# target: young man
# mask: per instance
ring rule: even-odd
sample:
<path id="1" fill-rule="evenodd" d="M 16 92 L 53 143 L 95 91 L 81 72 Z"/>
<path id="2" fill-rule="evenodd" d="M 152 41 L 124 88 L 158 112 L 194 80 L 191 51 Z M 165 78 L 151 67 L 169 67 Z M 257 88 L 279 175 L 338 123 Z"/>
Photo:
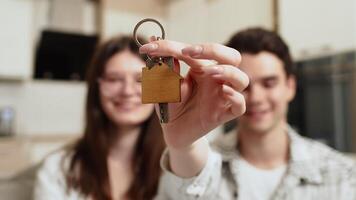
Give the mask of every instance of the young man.
<path id="1" fill-rule="evenodd" d="M 248 75 L 250 83 L 244 91 L 243 73 L 237 73 L 237 68 L 227 67 L 223 64 L 231 64 L 234 56 L 240 57 L 235 52 L 216 45 L 206 46 L 194 46 L 177 53 L 182 48 L 178 45 L 161 43 L 156 45 L 155 55 L 171 55 L 193 62 L 203 59 L 210 59 L 217 60 L 219 65 L 213 65 L 214 73 L 213 78 L 217 78 L 221 88 L 227 87 L 235 89 L 234 99 L 228 99 L 220 108 L 215 101 L 221 101 L 217 97 L 215 90 L 211 90 L 211 99 L 208 95 L 198 101 L 187 100 L 182 106 L 188 109 L 178 109 L 182 104 L 170 107 L 173 111 L 173 121 L 165 125 L 162 125 L 168 149 L 162 158 L 162 165 L 166 172 L 161 181 L 160 193 L 156 199 L 225 199 L 328 199 L 356 199 L 356 166 L 354 162 L 328 147 L 317 142 L 299 136 L 287 123 L 287 116 L 288 104 L 294 97 L 296 88 L 295 78 L 292 73 L 292 62 L 287 45 L 283 41 L 277 34 L 258 28 L 247 30 L 237 33 L 226 45 L 241 52 L 242 60 L 234 63 L 239 65 L 239 69 Z M 246 102 L 246 113 L 238 118 L 238 128 L 232 133 L 227 134 L 215 141 L 211 150 L 203 136 L 211 129 L 223 121 L 217 111 L 235 109 L 235 116 L 239 116 L 244 110 L 244 102 Z M 197 82 L 196 91 L 188 98 L 199 96 L 204 89 L 204 85 L 211 84 L 193 76 L 193 83 Z M 206 73 L 208 66 L 204 66 L 202 74 Z M 179 121 L 184 121 L 180 124 L 176 122 L 175 115 Z M 246 101 L 241 100 L 241 93 Z M 210 102 L 213 107 L 208 110 Z"/>

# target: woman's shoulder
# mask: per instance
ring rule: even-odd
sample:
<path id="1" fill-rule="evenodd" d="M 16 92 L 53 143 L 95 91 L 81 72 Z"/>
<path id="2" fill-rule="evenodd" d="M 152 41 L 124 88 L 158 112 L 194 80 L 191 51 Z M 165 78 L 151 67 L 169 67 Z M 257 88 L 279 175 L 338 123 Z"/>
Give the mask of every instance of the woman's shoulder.
<path id="1" fill-rule="evenodd" d="M 64 149 L 60 149 L 62 150 L 58 150 L 50 154 L 44 159 L 40 168 L 40 171 L 44 171 L 53 172 L 57 174 L 59 171 L 63 172 L 67 170 L 72 157 L 72 153 L 70 150 Z"/>
<path id="2" fill-rule="evenodd" d="M 66 184 L 66 176 L 69 165 L 71 158 L 71 153 L 67 150 L 61 149 L 50 154 L 43 160 L 37 173 L 37 181 L 41 181 L 50 185 L 59 185 L 63 188 Z"/>
<path id="3" fill-rule="evenodd" d="M 55 196 L 61 199 L 81 199 L 79 193 L 75 191 L 68 192 L 66 177 L 73 153 L 68 150 L 63 149 L 52 153 L 43 160 L 42 164 L 37 173 L 37 178 L 34 193 L 34 198 L 42 200 L 46 199 L 50 199 Z"/>

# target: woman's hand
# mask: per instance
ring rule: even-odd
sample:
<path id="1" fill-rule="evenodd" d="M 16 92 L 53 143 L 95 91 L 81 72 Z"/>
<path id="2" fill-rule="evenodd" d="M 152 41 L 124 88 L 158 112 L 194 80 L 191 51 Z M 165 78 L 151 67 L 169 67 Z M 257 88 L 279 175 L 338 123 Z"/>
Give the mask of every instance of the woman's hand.
<path id="1" fill-rule="evenodd" d="M 239 52 L 234 49 L 218 44 L 190 45 L 172 41 L 164 40 L 153 41 L 140 47 L 140 52 L 148 54 L 151 56 L 172 56 L 187 63 L 190 67 L 189 73 L 182 81 L 181 89 L 182 101 L 179 103 L 169 103 L 169 123 L 162 125 L 163 130 L 168 147 L 177 149 L 187 147 L 216 127 L 226 122 L 243 114 L 246 110 L 244 97 L 241 93 L 247 86 L 249 82 L 247 75 L 238 69 L 241 58 Z M 174 70 L 179 71 L 179 69 Z"/>

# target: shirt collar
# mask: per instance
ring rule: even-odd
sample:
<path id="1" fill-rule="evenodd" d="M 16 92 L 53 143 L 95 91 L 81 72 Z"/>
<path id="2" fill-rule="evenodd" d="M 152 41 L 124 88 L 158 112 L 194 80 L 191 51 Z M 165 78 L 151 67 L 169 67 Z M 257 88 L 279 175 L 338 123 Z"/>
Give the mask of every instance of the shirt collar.
<path id="1" fill-rule="evenodd" d="M 310 152 L 311 148 L 309 146 L 311 141 L 308 141 L 297 133 L 292 127 L 288 125 L 287 128 L 287 133 L 289 137 L 290 143 L 290 161 L 289 159 L 287 174 L 292 175 L 299 179 L 303 183 L 308 182 L 314 184 L 318 184 L 322 183 L 322 177 L 319 165 L 318 160 L 315 156 L 315 152 Z M 239 159 L 239 153 L 236 147 L 237 145 L 237 138 L 236 129 L 222 135 L 215 140 L 212 144 L 213 148 L 222 154 L 223 161 L 231 162 L 231 161 Z"/>
<path id="2" fill-rule="evenodd" d="M 315 184 L 321 184 L 323 180 L 322 181 L 322 176 L 320 168 L 320 163 L 318 163 L 319 160 L 317 156 L 317 152 L 313 152 L 311 146 L 311 142 L 306 139 L 302 137 L 293 129 L 289 125 L 288 129 L 288 133 L 290 140 L 290 151 L 289 170 L 290 174 L 295 176 L 301 180 L 301 182 L 307 182 Z"/>

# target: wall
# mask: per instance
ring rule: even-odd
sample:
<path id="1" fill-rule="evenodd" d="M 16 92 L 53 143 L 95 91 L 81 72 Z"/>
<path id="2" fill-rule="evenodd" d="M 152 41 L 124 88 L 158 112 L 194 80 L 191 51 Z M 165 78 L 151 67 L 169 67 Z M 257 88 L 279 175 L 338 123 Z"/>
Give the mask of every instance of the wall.
<path id="1" fill-rule="evenodd" d="M 32 48 L 33 42 L 31 36 L 33 25 L 32 15 L 33 11 L 33 5 L 32 1 L 20 0 L 2 0 L 0 3 L 0 22 L 1 26 L 0 37 L 0 78 L 13 79 L 29 78 L 32 73 Z"/>
<path id="2" fill-rule="evenodd" d="M 271 29 L 273 25 L 272 8 L 272 0 L 266 0 L 262 1 L 258 0 L 251 0 L 247 1 L 241 0 L 196 0 L 194 1 L 184 0 L 176 1 L 169 5 L 168 11 L 169 31 L 169 38 L 192 43 L 213 42 L 223 43 L 227 41 L 229 37 L 237 31 L 252 26 L 260 26 Z"/>
<path id="3" fill-rule="evenodd" d="M 82 133 L 83 127 L 83 121 L 84 103 L 86 91 L 85 83 L 71 82 L 39 81 L 30 81 L 28 82 L 9 82 L 0 84 L 0 108 L 6 106 L 10 106 L 14 108 L 16 113 L 16 123 L 15 130 L 17 135 L 41 135 L 74 134 L 78 134 Z"/>
<path id="4" fill-rule="evenodd" d="M 50 29 L 60 31 L 77 33 L 84 34 L 98 34 L 97 14 L 96 4 L 90 1 L 82 0 L 51 0 L 53 1 L 45 0 L 33 0 L 34 9 L 33 16 L 34 32 L 33 30 L 34 41 L 38 41 L 37 40 L 40 35 L 42 29 Z"/>
<path id="5" fill-rule="evenodd" d="M 284 0 L 279 0 L 279 13 L 280 17 L 279 24 L 281 34 L 286 40 L 290 46 L 293 56 L 297 59 L 302 59 L 307 56 L 310 57 L 319 56 L 325 54 L 335 53 L 356 48 L 356 1 L 352 0 L 343 0 L 333 1 L 315 0 L 311 1 L 305 0 L 294 1 Z"/>
<path id="6" fill-rule="evenodd" d="M 95 3 L 85 0 L 52 0 L 52 4 L 49 9 L 50 13 L 49 20 L 49 28 L 59 30 L 70 32 L 74 32 L 88 34 L 94 34 L 97 32 L 96 15 Z"/>
<path id="7" fill-rule="evenodd" d="M 144 1 L 138 0 L 107 0 L 103 1 L 102 12 L 103 14 L 101 24 L 102 27 L 101 34 L 104 38 L 108 38 L 120 34 L 127 34 L 131 35 L 133 31 L 134 26 L 141 20 L 145 18 L 154 18 L 158 20 L 166 27 L 165 12 L 166 5 L 161 3 L 156 0 L 148 0 Z M 139 33 L 145 36 L 148 36 L 160 34 L 160 29 L 155 25 L 150 24 L 146 24 L 139 28 Z"/>
<path id="8" fill-rule="evenodd" d="M 206 42 L 211 42 L 224 43 L 236 32 L 245 28 L 253 26 L 259 26 L 271 29 L 273 25 L 272 8 L 272 0 L 266 0 L 262 1 L 258 0 L 251 0 L 247 1 L 241 0 L 197 0 L 193 1 L 187 0 L 182 0 L 178 1 L 174 1 L 168 6 L 167 15 L 167 21 L 169 22 L 167 25 L 167 38 L 174 40 L 195 44 Z M 188 67 L 183 64 L 181 70 L 183 74 L 187 73 Z"/>
<path id="9" fill-rule="evenodd" d="M 1 12 L 0 16 L 14 14 L 18 15 L 11 19 L 13 23 L 8 23 L 9 18 L 0 18 L 0 20 L 5 20 L 7 23 L 0 23 L 6 25 L 10 35 L 19 39 L 16 40 L 7 40 L 0 32 L 0 39 L 9 42 L 16 42 L 25 44 L 26 54 L 30 59 L 18 59 L 19 54 L 21 55 L 23 49 L 18 47 L 8 52 L 9 45 L 2 45 L 0 48 L 1 55 L 4 56 L 4 51 L 6 56 L 12 58 L 8 61 L 13 63 L 17 59 L 21 62 L 20 66 L 26 66 L 29 74 L 25 80 L 5 81 L 0 79 L 0 108 L 4 106 L 10 106 L 14 108 L 16 112 L 16 121 L 15 132 L 19 135 L 39 135 L 78 134 L 82 133 L 83 127 L 83 111 L 86 88 L 85 83 L 73 82 L 54 81 L 32 80 L 33 58 L 35 49 L 34 47 L 39 39 L 43 29 L 54 29 L 67 32 L 75 32 L 85 34 L 93 34 L 97 32 L 96 15 L 94 4 L 84 0 L 54 0 L 52 6 L 48 0 L 16 0 L 17 4 L 13 3 L 12 0 L 0 1 L 0 8 L 4 8 L 5 3 L 9 1 L 8 5 L 13 6 L 7 8 L 8 13 Z M 15 31 L 13 27 L 21 28 Z M 0 65 L 0 70 L 4 68 Z"/>

